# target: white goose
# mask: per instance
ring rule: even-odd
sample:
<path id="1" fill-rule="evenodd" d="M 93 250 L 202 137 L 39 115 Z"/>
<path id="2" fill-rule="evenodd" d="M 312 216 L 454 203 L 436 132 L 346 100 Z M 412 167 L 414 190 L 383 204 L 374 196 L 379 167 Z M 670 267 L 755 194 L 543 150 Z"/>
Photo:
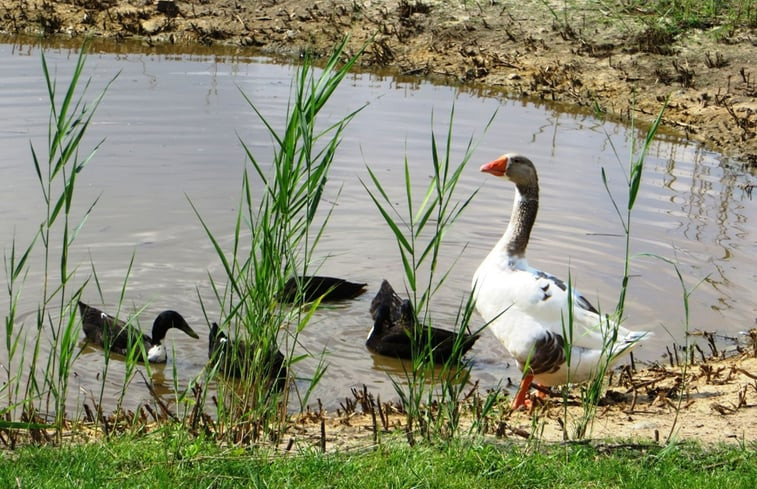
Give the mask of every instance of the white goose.
<path id="1" fill-rule="evenodd" d="M 551 275 L 530 267 L 525 256 L 530 233 L 537 215 L 539 187 L 536 169 L 530 159 L 517 154 L 506 154 L 482 166 L 481 171 L 514 182 L 516 189 L 511 217 L 504 234 L 478 268 L 473 279 L 474 296 L 477 310 L 490 327 L 493 333 L 516 360 L 521 370 L 528 366 L 517 394 L 510 405 L 514 409 L 526 404 L 526 396 L 533 381 L 547 386 L 586 381 L 592 377 L 609 350 L 610 366 L 648 334 L 630 331 L 601 317 L 596 309 L 577 290 L 572 289 L 572 337 L 569 366 L 566 355 L 564 331 L 568 330 L 568 313 L 569 303 L 568 288 L 564 282 Z M 605 347 L 608 335 L 612 335 L 615 329 L 618 336 L 609 348 Z"/>

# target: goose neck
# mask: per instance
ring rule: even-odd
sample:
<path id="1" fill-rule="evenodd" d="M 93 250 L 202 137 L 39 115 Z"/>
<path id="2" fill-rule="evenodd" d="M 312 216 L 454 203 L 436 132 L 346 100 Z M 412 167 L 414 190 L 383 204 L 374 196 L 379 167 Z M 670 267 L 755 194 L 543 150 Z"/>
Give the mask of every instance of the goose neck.
<path id="1" fill-rule="evenodd" d="M 529 186 L 517 185 L 511 215 L 506 231 L 502 238 L 506 253 L 509 257 L 517 259 L 525 258 L 525 254 L 531 231 L 535 222 L 538 209 L 539 200 L 538 195 L 538 185 L 533 185 Z"/>

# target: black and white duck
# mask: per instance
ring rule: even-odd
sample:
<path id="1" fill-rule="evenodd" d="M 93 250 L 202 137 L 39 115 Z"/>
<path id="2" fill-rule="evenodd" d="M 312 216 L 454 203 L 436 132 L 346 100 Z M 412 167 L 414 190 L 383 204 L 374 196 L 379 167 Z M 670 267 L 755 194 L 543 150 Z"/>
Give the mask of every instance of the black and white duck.
<path id="1" fill-rule="evenodd" d="M 378 294 L 373 299 L 370 310 L 374 323 L 366 341 L 366 346 L 370 352 L 386 356 L 412 360 L 413 356 L 412 336 L 415 336 L 416 345 L 415 350 L 420 352 L 425 351 L 430 347 L 432 352 L 432 357 L 435 363 L 445 363 L 454 355 L 457 348 L 460 358 L 471 348 L 478 338 L 478 334 L 459 334 L 455 332 L 428 326 L 419 327 L 410 301 L 401 299 L 396 293 L 387 280 L 383 280 Z"/>
<path id="2" fill-rule="evenodd" d="M 78 305 L 83 325 L 83 330 L 88 341 L 102 347 L 107 351 L 119 354 L 126 355 L 135 339 L 143 342 L 148 362 L 153 363 L 165 363 L 167 359 L 167 349 L 163 342 L 169 329 L 174 328 L 178 329 L 195 339 L 199 338 L 179 313 L 172 310 L 163 311 L 156 317 L 153 323 L 151 336 L 144 334 L 136 327 L 118 319 L 96 308 L 79 301 Z"/>
<path id="3" fill-rule="evenodd" d="M 228 376 L 239 378 L 246 378 L 249 373 L 247 369 L 253 362 L 253 357 L 256 353 L 254 348 L 249 344 L 242 341 L 232 341 L 219 327 L 217 323 L 213 322 L 210 329 L 209 338 L 208 357 L 213 363 L 218 362 L 219 370 Z M 275 347 L 269 351 L 268 359 L 270 363 L 269 378 L 276 377 L 275 388 L 281 390 L 285 388 L 288 374 L 284 355 Z"/>
<path id="4" fill-rule="evenodd" d="M 515 185 L 514 202 L 510 219 L 503 235 L 476 271 L 472 283 L 477 310 L 506 349 L 516 360 L 521 370 L 528 366 L 518 391 L 511 404 L 513 410 L 525 404 L 532 381 L 545 386 L 561 385 L 571 382 L 580 383 L 590 379 L 605 359 L 611 366 L 638 344 L 649 333 L 631 331 L 611 321 L 603 320 L 596 309 L 580 292 L 571 288 L 571 295 L 566 283 L 552 275 L 529 266 L 525 256 L 530 234 L 536 218 L 539 200 L 539 185 L 535 165 L 527 158 L 518 154 L 506 154 L 481 167 L 481 171 L 511 182 Z M 572 341 L 565 337 L 566 321 L 572 316 Z M 617 338 L 610 348 L 606 347 L 608 335 L 616 334 Z M 567 360 L 568 347 L 570 354 L 570 366 Z"/>

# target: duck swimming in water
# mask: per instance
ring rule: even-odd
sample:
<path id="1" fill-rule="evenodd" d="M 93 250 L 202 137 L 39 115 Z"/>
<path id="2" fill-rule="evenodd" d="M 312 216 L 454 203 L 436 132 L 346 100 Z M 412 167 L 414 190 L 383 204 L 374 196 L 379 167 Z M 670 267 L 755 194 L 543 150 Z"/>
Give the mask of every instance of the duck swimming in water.
<path id="1" fill-rule="evenodd" d="M 102 347 L 107 351 L 119 354 L 126 355 L 132 346 L 132 340 L 143 341 L 148 363 L 165 363 L 167 359 L 167 352 L 163 341 L 169 329 L 174 328 L 181 330 L 191 337 L 196 339 L 200 337 L 192 330 L 184 319 L 178 312 L 170 310 L 162 312 L 154 319 L 151 336 L 146 335 L 134 326 L 117 319 L 96 308 L 79 301 L 78 305 L 83 325 L 83 330 L 88 341 Z"/>
<path id="2" fill-rule="evenodd" d="M 371 312 L 374 322 L 373 326 L 366 341 L 366 346 L 371 352 L 386 356 L 405 359 L 413 359 L 412 335 L 415 335 L 416 344 L 415 348 L 416 352 L 423 352 L 430 347 L 434 363 L 445 363 L 455 354 L 455 347 L 457 343 L 460 358 L 471 348 L 478 338 L 477 334 L 463 334 L 461 338 L 458 333 L 433 327 L 419 327 L 410 301 L 401 299 L 392 288 L 388 281 L 384 280 L 379 291 L 372 301 Z"/>
<path id="3" fill-rule="evenodd" d="M 354 298 L 365 292 L 366 283 L 356 283 L 340 278 L 324 276 L 301 276 L 289 278 L 284 287 L 281 300 L 285 302 L 292 302 L 296 300 L 298 292 L 298 283 L 301 287 L 301 296 L 300 300 L 303 302 L 312 302 L 319 298 L 323 301 L 333 301 L 346 300 Z"/>
<path id="4" fill-rule="evenodd" d="M 221 331 L 217 323 L 213 322 L 210 329 L 209 338 L 208 358 L 214 363 L 218 362 L 219 370 L 226 375 L 237 378 L 246 378 L 250 372 L 246 371 L 253 362 L 254 349 L 251 345 L 241 341 L 232 341 Z M 269 378 L 277 378 L 273 386 L 278 390 L 285 389 L 288 373 L 284 356 L 279 349 L 272 349 L 269 358 L 270 362 Z"/>

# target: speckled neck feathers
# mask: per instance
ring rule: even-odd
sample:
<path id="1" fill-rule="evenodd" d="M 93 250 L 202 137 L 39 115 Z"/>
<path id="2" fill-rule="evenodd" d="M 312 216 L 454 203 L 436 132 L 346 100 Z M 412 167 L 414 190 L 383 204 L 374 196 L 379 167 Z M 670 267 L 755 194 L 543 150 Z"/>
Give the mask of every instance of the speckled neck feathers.
<path id="1" fill-rule="evenodd" d="M 534 175 L 534 179 L 526 184 L 516 184 L 516 193 L 514 199 L 512 213 L 505 233 L 503 239 L 506 251 L 508 256 L 514 258 L 524 258 L 531 231 L 535 222 L 538 210 L 539 196 L 538 180 Z"/>

